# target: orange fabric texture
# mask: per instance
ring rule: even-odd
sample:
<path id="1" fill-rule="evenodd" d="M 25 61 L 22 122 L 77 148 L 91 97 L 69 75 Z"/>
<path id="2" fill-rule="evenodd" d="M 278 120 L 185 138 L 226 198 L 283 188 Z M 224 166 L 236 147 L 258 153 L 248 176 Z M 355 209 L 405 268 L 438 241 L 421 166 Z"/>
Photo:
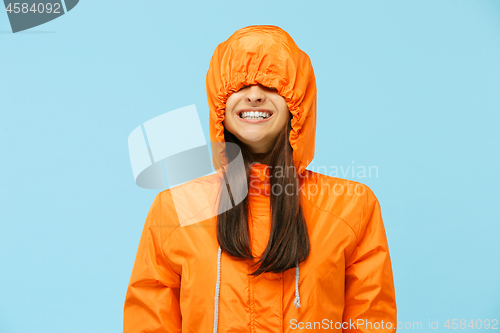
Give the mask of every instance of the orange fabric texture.
<path id="1" fill-rule="evenodd" d="M 237 260 L 222 252 L 221 261 L 217 332 L 322 332 L 326 330 L 349 332 L 396 332 L 397 311 L 390 255 L 379 202 L 371 189 L 362 183 L 324 175 L 305 169 L 314 156 L 316 120 L 316 85 L 312 65 L 308 57 L 284 30 L 275 26 L 250 26 L 239 30 L 218 46 L 211 60 L 207 76 L 207 94 L 210 112 L 209 124 L 211 141 L 224 142 L 223 122 L 226 99 L 244 85 L 259 84 L 276 88 L 286 101 L 293 118 L 289 140 L 293 150 L 294 163 L 303 178 L 301 188 L 302 204 L 311 244 L 310 256 L 300 264 L 299 290 L 301 307 L 294 306 L 296 273 L 293 269 L 277 274 L 267 272 L 255 277 L 247 275 L 255 270 L 247 260 Z M 177 213 L 180 205 L 174 202 L 172 189 L 157 193 L 146 218 L 125 299 L 124 310 L 124 333 L 159 332 L 213 332 L 216 297 L 218 246 L 216 234 L 216 216 L 188 225 Z M 249 192 L 249 228 L 252 252 L 258 258 L 267 246 L 271 227 L 269 166 L 257 163 L 252 165 Z M 185 208 L 202 204 L 200 210 L 215 206 L 214 189 L 223 179 L 218 172 L 181 185 L 186 199 L 182 201 Z M 217 171 L 227 163 L 222 150 L 213 153 L 213 164 Z"/>

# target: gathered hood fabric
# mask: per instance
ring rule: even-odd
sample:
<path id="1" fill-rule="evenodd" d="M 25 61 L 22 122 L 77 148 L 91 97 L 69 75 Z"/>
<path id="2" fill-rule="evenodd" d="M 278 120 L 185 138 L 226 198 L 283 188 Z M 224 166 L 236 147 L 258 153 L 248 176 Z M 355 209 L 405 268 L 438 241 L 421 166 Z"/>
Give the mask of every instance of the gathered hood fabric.
<path id="1" fill-rule="evenodd" d="M 289 34 L 284 30 L 276 26 L 268 25 L 257 25 L 245 27 L 235 32 L 225 41 L 218 45 L 211 59 L 206 78 L 207 95 L 209 107 L 209 122 L 210 138 L 212 142 L 224 142 L 224 128 L 225 108 L 228 97 L 242 87 L 259 83 L 264 86 L 276 88 L 279 94 L 285 98 L 288 108 L 292 115 L 290 136 L 289 141 L 293 151 L 293 159 L 298 174 L 302 175 L 314 156 L 316 127 L 316 109 L 317 95 L 316 82 L 312 64 L 308 55 L 299 48 Z M 216 146 L 213 156 L 213 165 L 216 170 L 227 166 L 227 161 L 223 152 L 224 144 Z"/>
<path id="2" fill-rule="evenodd" d="M 216 48 L 207 73 L 207 95 L 210 112 L 209 123 L 211 141 L 222 145 L 214 145 L 212 160 L 216 173 L 195 179 L 157 194 L 146 217 L 124 303 L 124 333 L 151 332 L 161 333 L 208 332 L 290 333 L 323 331 L 396 333 L 397 324 L 395 291 L 388 245 L 379 201 L 371 189 L 362 183 L 319 173 L 305 169 L 314 156 L 316 117 L 316 84 L 311 62 L 284 30 L 274 26 L 250 26 L 239 30 Z M 265 272 L 257 276 L 250 276 L 257 260 L 268 246 L 271 228 L 269 165 L 257 163 L 251 165 L 248 193 L 248 223 L 251 251 L 255 260 L 236 260 L 221 250 L 217 238 L 218 192 L 224 179 L 221 174 L 228 164 L 224 152 L 224 123 L 226 98 L 243 86 L 257 84 L 275 88 L 284 97 L 293 116 L 289 139 L 297 172 L 301 178 L 301 204 L 311 245 L 308 258 L 295 268 L 279 273 Z M 353 325 L 370 321 L 374 327 Z"/>

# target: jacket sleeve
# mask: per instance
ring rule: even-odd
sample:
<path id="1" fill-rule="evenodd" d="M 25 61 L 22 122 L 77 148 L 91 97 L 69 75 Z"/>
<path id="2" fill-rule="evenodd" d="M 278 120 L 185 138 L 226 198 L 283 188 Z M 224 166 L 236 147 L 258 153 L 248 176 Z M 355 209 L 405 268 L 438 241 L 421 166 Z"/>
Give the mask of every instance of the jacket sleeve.
<path id="1" fill-rule="evenodd" d="M 379 202 L 372 191 L 368 186 L 364 186 L 365 191 L 361 199 L 363 207 L 358 232 L 357 244 L 346 262 L 345 277 L 345 306 L 343 316 L 343 332 L 376 332 L 395 333 L 397 326 L 397 311 L 392 269 L 388 245 Z"/>
<path id="2" fill-rule="evenodd" d="M 181 314 L 179 301 L 180 289 L 180 276 L 171 268 L 163 251 L 164 238 L 168 236 L 173 229 L 165 221 L 164 210 L 162 213 L 161 191 L 155 198 L 150 208 L 144 225 L 126 294 L 124 306 L 123 333 L 168 333 L 181 332 Z"/>

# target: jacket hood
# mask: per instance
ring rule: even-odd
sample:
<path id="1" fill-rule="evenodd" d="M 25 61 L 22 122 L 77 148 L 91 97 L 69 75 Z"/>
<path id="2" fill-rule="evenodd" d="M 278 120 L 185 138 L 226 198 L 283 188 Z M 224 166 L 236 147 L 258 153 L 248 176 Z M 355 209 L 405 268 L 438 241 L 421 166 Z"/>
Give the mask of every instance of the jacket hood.
<path id="1" fill-rule="evenodd" d="M 293 151 L 293 159 L 298 174 L 302 174 L 314 157 L 316 122 L 316 105 L 317 93 L 315 77 L 312 65 L 308 55 L 299 48 L 289 34 L 279 27 L 270 25 L 256 25 L 244 27 L 235 32 L 225 41 L 218 45 L 211 59 L 206 78 L 207 95 L 209 107 L 209 126 L 211 142 L 220 142 L 213 145 L 213 167 L 217 170 L 226 166 L 227 162 L 224 152 L 225 146 L 223 121 L 225 117 L 225 108 L 228 97 L 245 85 L 251 85 L 259 83 L 264 86 L 277 88 L 279 94 L 284 97 L 292 116 L 289 141 Z"/>

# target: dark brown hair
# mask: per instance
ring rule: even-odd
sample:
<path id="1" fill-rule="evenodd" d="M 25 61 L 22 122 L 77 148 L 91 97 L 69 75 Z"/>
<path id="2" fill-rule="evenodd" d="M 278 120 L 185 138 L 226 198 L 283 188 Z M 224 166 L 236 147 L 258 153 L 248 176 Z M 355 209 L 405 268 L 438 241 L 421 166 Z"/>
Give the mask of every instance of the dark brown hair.
<path id="1" fill-rule="evenodd" d="M 265 272 L 279 273 L 288 270 L 308 257 L 310 250 L 310 245 L 307 227 L 303 213 L 301 203 L 302 197 L 299 190 L 300 185 L 299 180 L 293 160 L 292 150 L 289 141 L 291 126 L 291 112 L 290 118 L 283 130 L 278 136 L 275 144 L 269 153 L 261 154 L 253 154 L 231 133 L 224 129 L 225 141 L 237 144 L 241 151 L 244 163 L 244 168 L 235 169 L 233 163 L 229 163 L 227 171 L 224 175 L 228 198 L 223 197 L 225 191 L 221 191 L 221 199 L 219 205 L 219 213 L 217 223 L 217 237 L 220 247 L 230 255 L 237 258 L 254 260 L 250 246 L 248 217 L 249 199 L 248 195 L 239 203 L 235 205 L 231 189 L 236 184 L 249 187 L 250 181 L 250 170 L 252 162 L 257 161 L 269 165 L 270 187 L 271 229 L 268 244 L 261 257 L 254 265 L 261 264 L 257 270 L 250 274 L 255 276 Z M 226 150 L 226 155 L 229 161 L 233 160 L 239 152 L 228 148 Z M 277 187 L 282 190 L 276 195 L 273 189 Z M 232 208 L 225 210 L 229 202 L 233 203 Z"/>

